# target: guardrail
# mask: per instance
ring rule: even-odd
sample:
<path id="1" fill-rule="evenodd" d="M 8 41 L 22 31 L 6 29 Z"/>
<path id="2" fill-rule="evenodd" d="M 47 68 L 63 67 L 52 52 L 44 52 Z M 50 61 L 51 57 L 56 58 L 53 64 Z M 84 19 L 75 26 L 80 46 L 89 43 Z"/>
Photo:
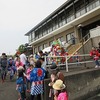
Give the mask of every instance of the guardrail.
<path id="1" fill-rule="evenodd" d="M 92 60 L 89 54 L 85 54 L 83 55 L 75 55 L 61 56 L 45 56 L 45 63 L 50 66 L 51 65 L 53 61 L 51 60 L 54 59 L 52 60 L 56 59 L 55 63 L 58 65 L 56 66 L 60 66 L 65 65 L 66 67 L 66 72 L 70 71 L 69 70 L 69 65 L 73 65 L 76 64 L 74 65 L 79 64 L 83 64 L 94 62 L 93 59 Z M 75 58 L 76 60 L 76 58 L 79 59 L 80 56 L 81 58 L 82 59 L 78 61 L 78 60 L 77 61 L 73 61 L 71 62 L 69 58 Z M 57 60 L 58 59 L 60 58 L 60 59 L 65 58 L 65 62 L 63 63 L 62 64 L 60 60 L 58 60 L 58 63 Z M 86 65 L 84 65 L 84 66 L 85 66 Z"/>

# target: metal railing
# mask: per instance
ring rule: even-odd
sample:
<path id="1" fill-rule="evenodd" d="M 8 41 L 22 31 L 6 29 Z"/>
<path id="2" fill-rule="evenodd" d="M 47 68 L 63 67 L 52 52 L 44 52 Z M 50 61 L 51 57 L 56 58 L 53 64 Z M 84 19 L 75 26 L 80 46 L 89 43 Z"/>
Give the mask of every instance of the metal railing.
<path id="1" fill-rule="evenodd" d="M 63 56 L 45 56 L 45 62 L 47 65 L 47 67 L 50 67 L 51 66 L 53 61 L 52 60 L 52 59 L 56 59 L 55 64 L 56 62 L 57 66 L 61 67 L 59 66 L 65 66 L 66 70 L 66 72 L 69 72 L 69 66 L 71 65 L 84 64 L 84 68 L 85 66 L 85 64 L 89 63 L 94 62 L 93 58 L 92 60 L 89 54 L 80 54 L 82 55 L 77 55 Z M 69 58 L 76 58 L 74 59 L 81 57 L 81 60 L 77 62 L 78 61 L 71 61 L 73 62 L 69 61 Z M 65 58 L 65 62 L 63 63 L 62 64 L 60 60 L 63 58 Z M 57 59 L 61 59 L 59 60 L 57 62 Z M 85 60 L 84 58 L 85 56 Z"/>

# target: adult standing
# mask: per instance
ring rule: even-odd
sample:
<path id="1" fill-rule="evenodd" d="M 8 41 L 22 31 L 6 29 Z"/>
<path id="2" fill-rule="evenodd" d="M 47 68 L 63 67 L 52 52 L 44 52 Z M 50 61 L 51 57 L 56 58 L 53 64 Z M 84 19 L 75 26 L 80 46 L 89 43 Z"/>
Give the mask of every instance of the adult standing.
<path id="1" fill-rule="evenodd" d="M 40 61 L 42 65 L 41 66 L 45 71 L 45 78 L 48 78 L 48 71 L 46 65 L 46 61 L 45 63 L 44 58 L 39 58 Z"/>
<path id="2" fill-rule="evenodd" d="M 32 71 L 31 70 L 30 79 L 31 83 L 32 81 L 31 92 L 31 100 L 35 100 L 34 97 L 35 96 L 37 96 L 37 100 L 41 100 L 41 94 L 43 94 L 43 82 L 45 75 L 45 71 L 42 67 L 41 69 L 41 62 L 38 60 L 35 65 L 35 69 L 34 67 Z"/>
<path id="3" fill-rule="evenodd" d="M 24 50 L 23 52 L 20 56 L 20 60 L 23 64 L 24 69 L 26 70 L 26 66 L 25 68 L 26 65 L 27 59 L 25 52 L 26 53 Z"/>
<path id="4" fill-rule="evenodd" d="M 1 74 L 2 84 L 6 78 L 6 75 L 7 71 L 6 73 L 7 69 L 7 57 L 5 53 L 2 53 L 2 56 L 0 60 L 1 72 Z"/>
<path id="5" fill-rule="evenodd" d="M 75 37 L 72 33 L 71 38 L 73 46 L 75 43 Z"/>

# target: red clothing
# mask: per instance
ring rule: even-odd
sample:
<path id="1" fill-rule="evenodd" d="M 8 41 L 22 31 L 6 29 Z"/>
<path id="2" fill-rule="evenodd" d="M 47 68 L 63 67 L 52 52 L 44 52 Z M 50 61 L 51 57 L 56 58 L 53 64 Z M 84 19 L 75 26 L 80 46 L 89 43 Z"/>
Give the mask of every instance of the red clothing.
<path id="1" fill-rule="evenodd" d="M 68 94 L 65 92 L 63 92 L 59 94 L 57 100 L 68 100 Z"/>
<path id="2" fill-rule="evenodd" d="M 23 63 L 18 61 L 16 61 L 15 64 L 18 69 L 19 66 L 23 66 Z"/>
<path id="3" fill-rule="evenodd" d="M 93 55 L 99 56 L 99 52 L 97 50 L 93 50 L 90 52 L 90 56 L 95 56 Z"/>
<path id="4" fill-rule="evenodd" d="M 89 55 L 94 57 L 94 60 L 98 60 L 99 58 L 99 52 L 97 50 L 93 50 L 89 53 L 91 54 Z"/>

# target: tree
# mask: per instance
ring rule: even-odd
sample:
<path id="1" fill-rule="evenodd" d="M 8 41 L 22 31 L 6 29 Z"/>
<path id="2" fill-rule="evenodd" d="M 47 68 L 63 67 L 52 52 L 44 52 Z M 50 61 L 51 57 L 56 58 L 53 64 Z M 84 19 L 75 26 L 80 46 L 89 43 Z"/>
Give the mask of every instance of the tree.
<path id="1" fill-rule="evenodd" d="M 21 54 L 22 53 L 26 50 L 25 45 L 24 46 L 23 44 L 19 46 L 18 50 Z"/>

